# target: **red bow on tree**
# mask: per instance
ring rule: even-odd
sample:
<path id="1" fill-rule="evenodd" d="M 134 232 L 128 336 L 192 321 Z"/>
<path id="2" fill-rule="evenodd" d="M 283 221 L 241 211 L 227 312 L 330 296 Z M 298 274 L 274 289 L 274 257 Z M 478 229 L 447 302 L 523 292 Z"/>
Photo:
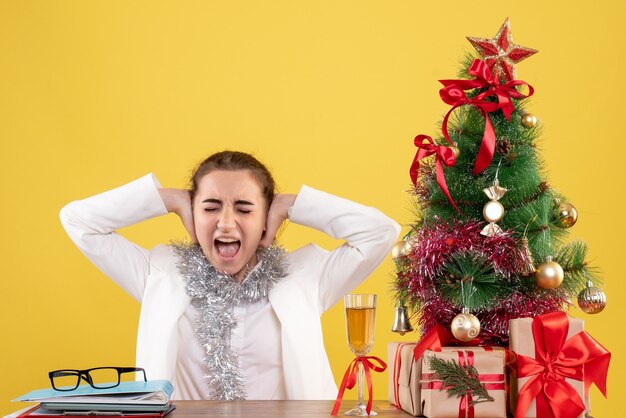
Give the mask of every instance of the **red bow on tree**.
<path id="1" fill-rule="evenodd" d="M 532 326 L 535 345 L 535 358 L 517 354 L 517 377 L 531 377 L 519 390 L 517 406 L 515 412 L 515 418 L 523 418 L 532 400 L 536 398 L 537 416 L 561 418 L 578 417 L 585 409 L 584 402 L 576 391 L 564 378 L 568 378 L 583 381 L 586 394 L 593 382 L 606 398 L 606 381 L 610 357 L 610 353 L 587 333 L 583 331 L 568 339 L 569 322 L 566 314 L 562 312 L 554 312 L 535 317 Z"/>
<path id="2" fill-rule="evenodd" d="M 497 75 L 493 74 L 484 61 L 475 58 L 467 72 L 476 78 L 469 80 L 439 80 L 445 86 L 440 91 L 440 96 L 445 103 L 453 106 L 445 116 L 442 125 L 443 136 L 452 144 L 447 127 L 449 117 L 453 110 L 462 105 L 470 104 L 476 107 L 483 115 L 485 119 L 485 127 L 479 153 L 473 169 L 473 174 L 478 174 L 488 167 L 493 158 L 495 146 L 495 130 L 487 114 L 501 109 L 509 122 L 512 113 L 515 109 L 511 99 L 519 99 L 532 96 L 534 92 L 533 87 L 521 80 L 513 80 L 501 85 Z M 466 95 L 465 90 L 473 89 L 488 89 L 471 98 Z M 516 86 L 525 85 L 529 88 L 528 96 L 517 91 Z M 486 100 L 494 96 L 498 101 Z"/>
<path id="3" fill-rule="evenodd" d="M 414 144 L 418 149 L 410 169 L 410 175 L 414 185 L 416 185 L 419 171 L 419 161 L 422 159 L 434 154 L 436 165 L 436 177 L 439 185 L 444 194 L 455 209 L 460 213 L 460 211 L 454 202 L 448 190 L 443 171 L 443 165 L 448 166 L 452 166 L 456 163 L 456 158 L 453 150 L 449 147 L 441 145 L 436 145 L 431 137 L 426 135 L 417 135 L 414 140 Z"/>

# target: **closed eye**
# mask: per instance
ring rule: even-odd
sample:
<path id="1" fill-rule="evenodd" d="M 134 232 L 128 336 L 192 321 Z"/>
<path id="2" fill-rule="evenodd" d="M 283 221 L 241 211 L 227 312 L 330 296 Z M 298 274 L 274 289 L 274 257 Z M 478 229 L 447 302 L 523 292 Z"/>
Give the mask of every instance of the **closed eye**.
<path id="1" fill-rule="evenodd" d="M 218 199 L 210 198 L 202 200 L 202 203 L 210 205 L 214 205 L 212 206 L 208 206 L 204 208 L 205 213 L 206 212 L 213 212 L 217 210 L 221 207 L 222 203 L 222 201 Z"/>
<path id="2" fill-rule="evenodd" d="M 238 212 L 242 214 L 247 214 L 251 213 L 255 206 L 256 205 L 252 202 L 248 201 L 239 199 L 240 200 L 235 201 L 235 207 Z"/>

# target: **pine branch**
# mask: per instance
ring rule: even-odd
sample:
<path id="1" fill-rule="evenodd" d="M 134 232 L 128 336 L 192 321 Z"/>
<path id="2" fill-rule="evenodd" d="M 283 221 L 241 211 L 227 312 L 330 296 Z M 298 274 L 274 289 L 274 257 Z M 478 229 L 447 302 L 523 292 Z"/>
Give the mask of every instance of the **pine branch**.
<path id="1" fill-rule="evenodd" d="M 486 260 L 483 255 L 470 252 L 459 252 L 454 254 L 442 265 L 441 275 L 436 279 L 439 291 L 445 298 L 458 307 L 466 307 L 472 310 L 489 309 L 501 298 L 508 294 L 507 289 L 498 278 L 491 263 Z"/>
<path id="2" fill-rule="evenodd" d="M 435 377 L 443 382 L 442 390 L 445 388 L 449 397 L 453 396 L 459 398 L 466 395 L 469 390 L 472 398 L 472 405 L 484 402 L 493 402 L 494 398 L 490 396 L 484 385 L 479 380 L 479 375 L 474 366 L 462 366 L 452 360 L 447 361 L 433 356 L 429 358 L 429 368 L 434 371 Z"/>
<path id="3" fill-rule="evenodd" d="M 597 272 L 595 268 L 588 266 L 586 261 L 587 255 L 587 247 L 585 243 L 580 241 L 573 241 L 562 246 L 555 256 L 555 260 L 560 264 L 564 271 L 564 280 L 562 286 L 568 293 L 574 296 L 586 286 L 587 280 L 591 280 L 594 284 L 600 284 L 601 282 L 597 277 Z"/>

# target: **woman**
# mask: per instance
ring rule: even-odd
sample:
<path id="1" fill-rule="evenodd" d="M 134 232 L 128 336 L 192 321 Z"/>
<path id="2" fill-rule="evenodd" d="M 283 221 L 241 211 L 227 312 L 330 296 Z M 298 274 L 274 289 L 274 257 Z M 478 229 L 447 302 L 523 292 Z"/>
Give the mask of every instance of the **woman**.
<path id="1" fill-rule="evenodd" d="M 337 391 L 323 344 L 320 316 L 365 279 L 383 260 L 398 236 L 399 225 L 378 211 L 304 186 L 297 195 L 274 194 L 274 182 L 268 170 L 250 154 L 227 151 L 212 155 L 201 163 L 191 179 L 191 190 L 163 189 L 151 174 L 126 185 L 83 200 L 70 203 L 61 210 L 61 220 L 70 238 L 92 262 L 142 304 L 137 339 L 136 366 L 145 368 L 149 379 L 168 379 L 175 385 L 173 399 L 334 399 Z M 146 250 L 118 235 L 114 230 L 169 212 L 177 213 L 192 238 L 193 244 L 172 243 Z M 277 231 L 285 219 L 325 232 L 335 238 L 343 239 L 347 242 L 330 252 L 311 244 L 289 253 L 273 243 Z"/>

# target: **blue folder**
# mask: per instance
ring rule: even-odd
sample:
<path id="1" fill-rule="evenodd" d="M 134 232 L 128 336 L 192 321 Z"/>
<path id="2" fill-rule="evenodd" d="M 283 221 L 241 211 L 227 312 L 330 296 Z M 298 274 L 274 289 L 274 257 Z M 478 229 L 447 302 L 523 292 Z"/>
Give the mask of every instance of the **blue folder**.
<path id="1" fill-rule="evenodd" d="M 13 400 L 13 401 L 38 402 L 89 403 L 142 404 L 163 405 L 168 402 L 173 391 L 173 385 L 167 380 L 151 380 L 146 382 L 140 381 L 121 382 L 118 386 L 106 389 L 96 389 L 88 385 L 82 385 L 74 390 L 68 391 L 60 391 L 53 389 L 41 389 L 32 391 Z"/>

